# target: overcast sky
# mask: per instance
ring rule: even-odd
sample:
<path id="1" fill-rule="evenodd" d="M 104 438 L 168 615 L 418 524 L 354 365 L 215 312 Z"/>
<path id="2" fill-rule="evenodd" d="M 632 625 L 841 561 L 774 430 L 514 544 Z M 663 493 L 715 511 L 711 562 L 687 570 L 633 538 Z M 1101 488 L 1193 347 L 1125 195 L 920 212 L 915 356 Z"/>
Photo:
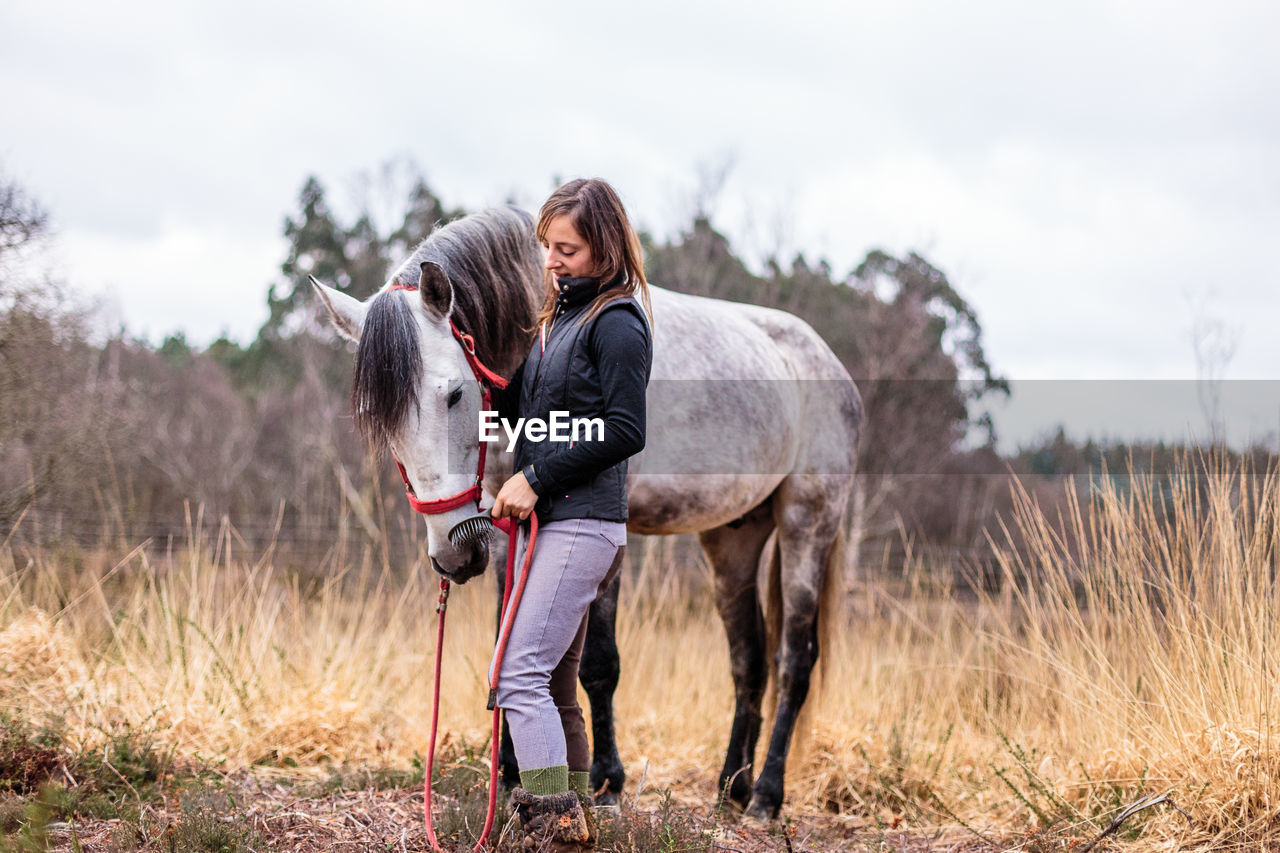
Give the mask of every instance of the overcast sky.
<path id="1" fill-rule="evenodd" d="M 307 174 L 319 175 L 339 206 L 352 200 L 359 177 L 396 158 L 414 160 L 446 204 L 476 208 L 512 197 L 534 210 L 559 177 L 602 176 L 615 183 L 635 220 L 660 235 L 686 223 L 702 170 L 733 164 L 715 207 L 715 222 L 752 259 L 773 248 L 827 258 L 843 274 L 873 247 L 919 250 L 948 273 L 984 323 L 987 353 L 998 371 L 1015 379 L 1191 379 L 1197 376 L 1192 323 L 1215 323 L 1235 352 L 1224 367 L 1228 379 L 1274 379 L 1280 367 L 1280 282 L 1275 255 L 1280 220 L 1280 2 L 846 2 L 450 3 L 66 3 L 53 1 L 0 6 L 0 166 L 50 209 L 59 235 L 53 256 L 61 274 L 82 292 L 107 294 L 129 330 L 156 340 L 177 329 L 201 344 L 224 332 L 247 341 L 265 317 L 265 292 L 286 252 L 280 229 Z M 1275 425 L 1280 407 L 1268 400 L 1260 417 Z"/>

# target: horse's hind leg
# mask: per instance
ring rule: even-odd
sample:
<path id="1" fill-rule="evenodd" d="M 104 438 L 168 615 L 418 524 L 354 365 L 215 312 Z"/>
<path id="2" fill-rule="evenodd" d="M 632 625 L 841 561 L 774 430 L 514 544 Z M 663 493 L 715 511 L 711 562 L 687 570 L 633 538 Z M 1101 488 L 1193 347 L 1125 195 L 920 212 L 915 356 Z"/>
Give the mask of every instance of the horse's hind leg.
<path id="1" fill-rule="evenodd" d="M 767 677 L 764 622 L 757 588 L 757 572 L 760 554 L 775 525 L 767 502 L 730 525 L 699 533 L 699 539 L 714 570 L 716 605 L 725 627 L 728 641 L 735 694 L 735 708 L 727 754 L 718 782 L 718 791 L 729 801 L 745 808 L 752 790 L 754 753 L 761 727 L 761 704 Z"/>
<path id="2" fill-rule="evenodd" d="M 824 581 L 836 584 L 837 577 L 827 578 L 828 562 L 840 531 L 846 501 L 838 497 L 846 493 L 829 491 L 825 484 L 801 478 L 787 478 L 773 496 L 781 562 L 781 602 L 771 602 L 771 607 L 781 606 L 782 619 L 776 662 L 778 706 L 766 756 L 746 811 L 747 816 L 767 821 L 776 817 L 783 801 L 785 765 L 795 724 L 809 690 L 811 673 L 818 654 L 818 616 Z"/>

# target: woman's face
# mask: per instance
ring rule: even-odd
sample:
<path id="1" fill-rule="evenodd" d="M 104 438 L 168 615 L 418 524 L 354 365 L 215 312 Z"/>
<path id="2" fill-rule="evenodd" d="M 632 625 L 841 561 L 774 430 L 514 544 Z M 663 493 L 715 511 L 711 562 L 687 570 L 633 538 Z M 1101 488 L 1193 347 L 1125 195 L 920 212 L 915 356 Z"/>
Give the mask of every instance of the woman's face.
<path id="1" fill-rule="evenodd" d="M 594 263 L 589 246 L 585 240 L 573 226 L 568 216 L 559 215 L 549 221 L 542 244 L 546 253 L 545 266 L 554 276 L 583 277 L 591 275 Z"/>

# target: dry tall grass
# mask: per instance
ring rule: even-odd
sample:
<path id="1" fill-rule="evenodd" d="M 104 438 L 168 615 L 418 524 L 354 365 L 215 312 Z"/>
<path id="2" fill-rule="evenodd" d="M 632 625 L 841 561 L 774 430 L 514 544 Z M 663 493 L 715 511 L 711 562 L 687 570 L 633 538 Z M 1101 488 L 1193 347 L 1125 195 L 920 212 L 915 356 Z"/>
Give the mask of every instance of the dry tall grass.
<path id="1" fill-rule="evenodd" d="M 912 560 L 897 577 L 865 582 L 849 593 L 848 621 L 832 654 L 829 680 L 817 700 L 788 777 L 790 808 L 837 810 L 857 817 L 920 826 L 964 825 L 981 833 L 1052 824 L 1063 839 L 1094 835 L 1114 811 L 1148 792 L 1168 793 L 1196 822 L 1169 808 L 1151 809 L 1128 824 L 1142 827 L 1141 846 L 1262 841 L 1274 831 L 1279 763 L 1273 743 L 1280 485 L 1277 474 L 1188 460 L 1171 480 L 1102 477 L 1090 500 L 1059 519 L 1047 519 L 1024 493 L 1009 524 L 1030 547 L 1003 558 L 1000 592 L 958 595 Z M 237 764 L 339 762 L 402 763 L 425 747 L 436 584 L 425 572 L 405 574 L 335 551 L 313 581 L 275 569 L 270 551 L 253 562 L 236 553 L 228 526 L 206 536 L 195 522 L 185 547 L 161 553 L 142 547 L 124 556 L 0 553 L 0 705 L 32 719 L 58 717 L 85 742 L 120 720 L 154 728 L 185 753 Z M 620 742 L 634 784 L 646 766 L 649 785 L 670 786 L 709 801 L 727 736 L 732 695 L 724 636 L 697 568 L 676 566 L 668 543 L 651 539 L 631 559 L 618 626 L 625 673 L 618 697 Z M 450 604 L 441 727 L 452 737 L 482 743 L 486 728 L 483 681 L 491 647 L 494 593 L 491 580 L 456 588 Z"/>

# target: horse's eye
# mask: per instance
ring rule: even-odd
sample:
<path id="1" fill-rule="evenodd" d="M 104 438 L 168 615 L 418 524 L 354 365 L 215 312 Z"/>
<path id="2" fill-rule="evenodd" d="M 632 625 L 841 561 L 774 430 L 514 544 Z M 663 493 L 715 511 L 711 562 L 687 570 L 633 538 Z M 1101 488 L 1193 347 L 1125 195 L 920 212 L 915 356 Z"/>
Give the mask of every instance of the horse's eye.
<path id="1" fill-rule="evenodd" d="M 453 390 L 449 395 L 447 403 L 448 407 L 451 408 L 459 402 L 463 394 L 461 387 L 460 387 Z"/>

